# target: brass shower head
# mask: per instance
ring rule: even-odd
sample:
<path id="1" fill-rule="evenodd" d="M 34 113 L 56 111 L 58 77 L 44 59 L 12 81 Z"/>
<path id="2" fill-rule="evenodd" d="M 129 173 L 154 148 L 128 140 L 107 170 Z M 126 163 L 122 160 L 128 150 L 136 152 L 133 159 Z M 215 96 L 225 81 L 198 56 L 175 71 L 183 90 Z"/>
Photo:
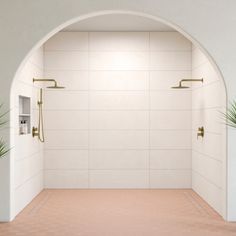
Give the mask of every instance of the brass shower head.
<path id="1" fill-rule="evenodd" d="M 174 86 L 170 88 L 175 89 L 186 89 L 191 87 L 188 86 L 183 86 L 182 83 L 185 82 L 202 82 L 203 84 L 203 78 L 199 79 L 183 79 L 180 81 L 178 86 Z"/>
<path id="2" fill-rule="evenodd" d="M 173 89 L 187 89 L 191 87 L 186 86 L 178 85 L 180 86 L 176 86 L 170 87 Z"/>
<path id="3" fill-rule="evenodd" d="M 52 82 L 55 84 L 52 86 L 47 86 L 47 88 L 52 89 L 62 89 L 66 88 L 62 86 L 58 86 L 57 81 L 53 79 L 39 79 L 33 78 L 33 82 Z"/>
<path id="4" fill-rule="evenodd" d="M 53 86 L 47 86 L 47 88 L 52 89 L 64 89 L 66 87 L 55 85 Z"/>

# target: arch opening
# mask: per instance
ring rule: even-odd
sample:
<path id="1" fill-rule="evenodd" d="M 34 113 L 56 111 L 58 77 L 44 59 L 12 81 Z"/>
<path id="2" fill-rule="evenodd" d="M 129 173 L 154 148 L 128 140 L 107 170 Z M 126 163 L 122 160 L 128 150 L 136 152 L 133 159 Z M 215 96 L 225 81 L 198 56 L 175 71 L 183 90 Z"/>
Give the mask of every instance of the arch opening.
<path id="1" fill-rule="evenodd" d="M 73 19 L 70 21 L 65 23 L 54 30 L 43 39 L 35 46 L 24 60 L 17 73 L 16 74 L 14 81 L 17 81 L 22 70 L 27 63 L 29 59 L 37 49 L 50 39 L 54 35 L 67 26 L 71 25 L 71 24 L 98 16 L 106 15 L 119 14 L 125 14 L 129 15 L 138 16 L 150 19 L 156 22 L 161 22 L 173 28 L 179 32 L 195 45 L 193 52 L 191 49 L 191 53 L 197 53 L 196 57 L 200 55 L 200 57 L 205 57 L 209 60 L 209 64 L 213 67 L 216 72 L 218 80 L 220 77 L 220 82 L 223 89 L 224 87 L 224 92 L 220 91 L 226 95 L 226 89 L 224 81 L 222 76 L 216 64 L 210 56 L 202 46 L 200 46 L 198 42 L 182 30 L 173 24 L 161 19 L 148 15 L 142 13 L 122 11 L 105 11 L 101 12 L 98 12 Z M 225 218 L 227 213 L 226 212 L 226 185 L 227 187 L 226 180 L 226 152 L 225 154 L 223 162 L 222 169 L 224 178 L 220 180 L 225 184 L 221 186 L 224 190 L 224 194 L 223 192 L 222 195 L 221 203 L 217 202 L 212 204 L 221 204 L 221 215 Z M 198 98 L 196 99 L 196 103 L 198 103 L 201 97 L 204 92 L 205 86 L 201 92 L 201 88 L 196 87 L 193 93 L 197 94 Z M 201 63 L 196 66 L 194 73 L 193 73 L 191 68 L 191 77 L 196 76 L 196 78 L 200 72 L 199 66 L 201 68 Z M 14 85 L 11 90 L 11 98 L 15 95 L 16 89 L 17 88 L 13 87 L 18 85 Z M 196 114 L 198 109 L 200 110 L 203 108 L 196 105 L 194 113 L 195 112 Z M 200 191 L 199 193 L 209 204 L 209 199 L 207 199 L 207 196 L 202 196 Z M 19 206 L 20 210 L 26 204 L 27 200 Z M 223 139 L 226 144 L 226 133 L 223 133 Z M 195 150 L 194 154 L 195 156 L 197 152 L 201 153 L 201 147 L 199 150 Z M 11 158 L 15 158 L 17 153 L 13 152 Z M 222 108 L 227 105 L 224 102 L 223 106 L 217 106 L 218 108 Z M 14 115 L 12 113 L 11 118 L 11 123 L 16 121 L 12 119 Z M 12 140 L 13 147 L 16 142 L 13 137 Z M 210 110 L 212 107 L 206 107 L 205 111 Z M 205 155 L 213 158 L 209 152 Z M 15 100 L 16 99 L 11 99 L 12 105 L 14 104 Z M 43 70 L 38 73 L 43 76 Z M 149 126 L 148 131 L 150 136 L 151 131 Z M 213 86 L 215 81 L 210 81 L 208 85 L 212 82 Z M 198 160 L 194 160 L 196 165 Z M 207 115 L 211 116 L 212 114 L 207 113 Z M 199 118 L 198 115 L 200 114 L 197 114 L 196 117 Z M 200 47 L 200 50 L 196 49 Z M 33 96 L 29 94 L 29 97 Z M 199 121 L 203 123 L 203 120 Z M 191 132 L 195 132 L 193 129 Z M 196 181 L 202 181 L 201 179 Z M 37 110 L 36 106 L 34 109 Z M 210 117 L 205 117 L 208 119 Z M 198 123 L 193 125 L 198 125 Z M 197 172 L 195 170 L 195 175 Z M 31 198 L 34 196 L 32 194 Z M 14 170 L 14 167 L 11 168 Z M 191 97 L 193 96 L 191 93 Z M 226 96 L 224 99 L 226 100 Z M 150 38 L 150 32 L 149 35 Z M 211 132 L 214 133 L 214 131 Z"/>

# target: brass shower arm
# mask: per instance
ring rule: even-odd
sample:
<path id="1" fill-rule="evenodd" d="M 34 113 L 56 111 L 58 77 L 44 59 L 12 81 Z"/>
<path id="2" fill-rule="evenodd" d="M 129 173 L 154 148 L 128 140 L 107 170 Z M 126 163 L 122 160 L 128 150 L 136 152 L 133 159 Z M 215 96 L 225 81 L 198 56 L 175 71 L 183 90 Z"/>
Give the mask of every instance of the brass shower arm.
<path id="1" fill-rule="evenodd" d="M 181 87 L 183 82 L 202 82 L 202 84 L 204 80 L 203 79 L 203 78 L 199 79 L 182 79 L 179 83 L 180 88 Z"/>
<path id="2" fill-rule="evenodd" d="M 55 79 L 39 79 L 33 78 L 33 83 L 36 82 L 54 82 L 55 87 L 57 87 L 57 83 Z"/>

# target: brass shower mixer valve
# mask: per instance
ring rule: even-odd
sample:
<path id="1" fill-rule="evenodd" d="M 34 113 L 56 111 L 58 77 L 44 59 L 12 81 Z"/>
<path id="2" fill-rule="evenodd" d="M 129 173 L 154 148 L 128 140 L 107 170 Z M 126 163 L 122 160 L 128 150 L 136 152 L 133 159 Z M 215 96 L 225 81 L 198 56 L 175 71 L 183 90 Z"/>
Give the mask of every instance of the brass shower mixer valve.
<path id="1" fill-rule="evenodd" d="M 202 137 L 203 139 L 204 135 L 204 127 L 203 126 L 198 128 L 197 138 L 198 140 L 198 137 Z"/>
<path id="2" fill-rule="evenodd" d="M 33 127 L 32 130 L 32 135 L 33 137 L 38 136 L 39 136 L 38 128 L 37 127 Z"/>

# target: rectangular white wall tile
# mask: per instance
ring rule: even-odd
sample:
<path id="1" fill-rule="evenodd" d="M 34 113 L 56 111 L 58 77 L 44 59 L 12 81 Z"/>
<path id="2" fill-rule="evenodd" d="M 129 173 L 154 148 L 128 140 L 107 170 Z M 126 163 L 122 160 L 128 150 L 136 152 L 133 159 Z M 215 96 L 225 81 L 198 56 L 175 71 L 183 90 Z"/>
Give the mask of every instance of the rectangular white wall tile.
<path id="1" fill-rule="evenodd" d="M 44 168 L 47 170 L 53 170 L 57 169 L 62 170 L 68 170 L 77 169 L 79 170 L 84 169 L 88 169 L 88 151 L 86 150 L 59 150 L 61 151 L 55 150 L 45 150 L 44 157 Z"/>
<path id="2" fill-rule="evenodd" d="M 192 125 L 191 122 L 191 112 L 190 110 L 188 111 L 151 111 L 150 114 L 150 128 L 153 129 L 174 129 L 191 130 Z"/>
<path id="3" fill-rule="evenodd" d="M 69 51 L 45 51 L 45 69 L 48 70 L 87 70 L 88 68 L 88 54 L 87 52 Z"/>
<path id="4" fill-rule="evenodd" d="M 150 173 L 150 188 L 161 188 L 165 189 L 172 188 L 191 188 L 191 170 L 151 170 Z"/>
<path id="5" fill-rule="evenodd" d="M 39 173 L 43 171 L 43 152 L 38 152 L 33 155 L 29 156 L 28 157 L 21 160 L 19 160 L 15 162 L 14 171 L 14 183 L 16 188 L 22 185 L 23 185 L 34 176 Z"/>
<path id="6" fill-rule="evenodd" d="M 124 90 L 148 90 L 149 88 L 149 75 L 148 71 L 92 71 L 89 73 L 90 77 L 89 79 L 90 83 L 90 89 L 93 90 Z"/>
<path id="7" fill-rule="evenodd" d="M 89 125 L 88 118 L 88 111 L 67 110 L 66 110 L 45 110 L 44 113 L 44 121 L 45 119 L 44 125 L 46 130 L 48 129 L 67 130 L 88 129 Z"/>
<path id="8" fill-rule="evenodd" d="M 181 34 L 177 32 L 164 32 L 166 33 L 160 32 L 151 32 L 150 35 L 150 49 L 154 51 L 191 51 L 192 43 L 187 39 Z"/>
<path id="9" fill-rule="evenodd" d="M 88 171 L 84 170 L 45 170 L 44 176 L 45 180 L 45 188 L 64 188 L 68 189 L 75 188 L 88 188 Z"/>
<path id="10" fill-rule="evenodd" d="M 149 167 L 149 154 L 148 150 L 90 150 L 89 153 L 89 168 L 92 169 L 101 169 L 105 170 L 110 169 L 148 169 Z"/>
<path id="11" fill-rule="evenodd" d="M 193 171 L 194 171 L 203 176 L 207 179 L 206 180 L 214 184 L 218 187 L 221 188 L 223 180 L 222 177 L 222 162 L 216 160 L 211 158 L 210 157 L 203 154 L 201 154 L 195 151 L 193 151 L 192 158 Z"/>
<path id="12" fill-rule="evenodd" d="M 88 50 L 88 33 L 86 32 L 61 32 L 56 34 L 47 41 L 46 42 L 44 45 L 45 52 L 46 51 L 73 51 Z"/>
<path id="13" fill-rule="evenodd" d="M 103 131 L 96 131 L 91 130 L 89 136 L 89 140 L 90 148 L 95 149 L 147 149 L 148 147 L 149 141 L 148 143 L 149 138 L 148 133 L 147 131 L 142 131 L 134 130 L 130 131 L 128 130 L 123 131 L 119 130 Z"/>
<path id="14" fill-rule="evenodd" d="M 127 170 L 92 170 L 94 171 L 90 171 L 90 187 L 93 188 L 148 188 L 148 172 L 144 170 L 131 170 L 133 171 Z"/>
<path id="15" fill-rule="evenodd" d="M 90 111 L 89 116 L 89 120 L 90 128 L 93 129 L 148 129 L 149 127 L 149 115 L 148 111 Z"/>
<path id="16" fill-rule="evenodd" d="M 53 90 L 46 90 L 44 93 L 45 95 L 45 99 L 44 108 L 48 110 L 79 110 L 88 109 L 88 92 L 82 91 L 60 91 L 56 90 L 56 91 L 52 89 Z"/>
<path id="17" fill-rule="evenodd" d="M 173 90 L 171 91 L 151 91 L 150 94 L 150 103 L 151 109 L 164 110 L 183 110 L 183 109 L 187 110 L 191 110 L 191 102 L 192 98 L 191 95 L 191 91 L 187 90 L 186 91 L 178 90 Z"/>
<path id="18" fill-rule="evenodd" d="M 149 55 L 148 52 L 90 52 L 90 62 L 89 69 L 92 70 L 122 70 L 120 71 L 127 70 L 148 70 Z"/>
<path id="19" fill-rule="evenodd" d="M 64 71 L 56 70 L 45 70 L 45 72 L 44 74 L 46 78 L 51 78 L 55 79 L 58 83 L 59 86 L 64 86 L 65 88 L 65 90 L 88 90 L 89 88 L 89 80 L 88 71 L 84 71 L 68 70 L 62 70 Z"/>
<path id="20" fill-rule="evenodd" d="M 209 109 L 193 110 L 192 113 L 192 124 L 193 130 L 197 130 L 198 127 L 203 126 L 205 127 L 206 132 L 211 132 L 220 134 L 225 126 L 225 125 L 223 122 L 223 115 L 224 109 L 216 108 L 218 109 Z"/>
<path id="21" fill-rule="evenodd" d="M 150 55 L 150 69 L 153 70 L 191 70 L 191 52 L 167 52 L 152 52 L 151 50 Z"/>
<path id="22" fill-rule="evenodd" d="M 155 130 L 157 131 L 151 130 L 150 133 L 150 147 L 153 149 L 191 149 L 191 131 L 177 130 Z"/>
<path id="23" fill-rule="evenodd" d="M 192 176 L 192 186 L 193 190 L 197 192 L 207 203 L 211 206 L 220 214 L 224 213 L 223 212 L 222 209 L 223 209 L 222 205 L 223 203 L 222 194 L 222 190 L 223 189 L 219 188 L 205 179 L 204 177 L 193 171 Z"/>
<path id="24" fill-rule="evenodd" d="M 208 62 L 208 60 L 204 54 L 198 47 L 194 47 L 192 51 L 192 67 L 193 69 L 197 67 L 202 66 L 203 64 Z M 201 67 L 200 70 L 202 69 Z"/>
<path id="25" fill-rule="evenodd" d="M 15 199 L 15 214 L 17 214 L 22 210 L 23 210 L 25 206 L 31 202 L 42 190 L 44 186 L 43 185 L 43 175 L 42 171 L 27 181 L 22 185 L 15 189 L 15 196 L 17 196 Z"/>
<path id="26" fill-rule="evenodd" d="M 45 133 L 45 138 L 48 142 L 45 142 L 45 148 L 48 149 L 87 149 L 88 147 L 88 131 L 76 130 L 47 130 Z"/>
<path id="27" fill-rule="evenodd" d="M 208 85 L 206 84 L 212 83 L 217 81 L 221 81 L 219 76 L 214 67 L 212 66 L 210 61 L 208 61 L 204 63 L 199 67 L 193 68 L 192 72 L 192 76 L 195 78 L 203 78 L 204 80 L 203 86 L 204 85 Z M 192 87 L 195 88 L 199 87 L 199 83 L 194 83 Z"/>
<path id="28" fill-rule="evenodd" d="M 91 92 L 90 95 L 90 109 L 109 110 L 131 110 L 148 109 L 149 105 L 149 97 L 147 92 L 137 91 L 112 91 L 114 92 L 108 91 L 106 91 L 101 92 Z"/>
<path id="29" fill-rule="evenodd" d="M 197 140 L 197 130 L 195 131 L 193 131 L 192 138 L 192 149 L 195 150 L 196 150 L 218 160 L 219 160 L 223 161 L 224 149 L 224 142 L 223 144 L 224 139 L 223 138 L 224 136 L 218 134 L 212 133 L 205 133 L 204 138 L 205 139 L 199 138 Z"/>
<path id="30" fill-rule="evenodd" d="M 91 32 L 89 36 L 90 38 L 90 49 L 93 51 L 147 51 L 149 48 L 149 33 L 147 32 L 95 32 Z"/>
<path id="31" fill-rule="evenodd" d="M 191 70 L 186 70 L 172 71 L 166 70 L 168 71 L 151 71 L 150 74 L 150 90 L 160 90 L 165 89 L 170 90 L 172 86 L 176 86 L 178 85 L 180 80 L 182 79 L 191 78 Z M 173 91 L 172 89 L 171 91 Z"/>
<path id="32" fill-rule="evenodd" d="M 220 109 L 218 108 L 226 105 L 224 103 L 225 97 L 222 90 L 222 84 L 220 81 L 216 81 L 216 82 L 209 85 L 203 86 L 202 88 L 193 90 L 192 95 L 193 93 L 193 98 L 194 98 L 192 102 L 192 106 L 194 110 L 197 109 L 213 108 L 217 108 Z"/>
<path id="33" fill-rule="evenodd" d="M 192 155 L 191 150 L 151 150 L 150 153 L 150 168 L 153 169 L 188 169 L 190 170 L 192 166 L 191 161 L 191 157 Z"/>

